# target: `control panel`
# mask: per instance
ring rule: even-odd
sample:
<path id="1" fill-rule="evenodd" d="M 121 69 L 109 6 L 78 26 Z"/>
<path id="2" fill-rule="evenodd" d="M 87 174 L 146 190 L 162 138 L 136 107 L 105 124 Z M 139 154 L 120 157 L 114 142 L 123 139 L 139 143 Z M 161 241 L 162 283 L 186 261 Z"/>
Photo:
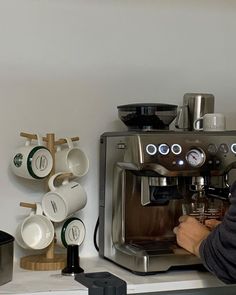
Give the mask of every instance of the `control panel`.
<path id="1" fill-rule="evenodd" d="M 215 175 L 222 174 L 234 165 L 236 169 L 236 132 L 226 132 L 222 133 L 213 132 L 209 133 L 203 132 L 188 132 L 182 133 L 174 132 L 170 132 L 151 134 L 142 134 L 138 135 L 141 154 L 140 159 L 143 159 L 143 164 L 148 163 L 157 164 L 161 166 L 165 169 L 165 174 L 168 174 L 168 171 L 203 171 L 201 172 L 215 171 Z"/>

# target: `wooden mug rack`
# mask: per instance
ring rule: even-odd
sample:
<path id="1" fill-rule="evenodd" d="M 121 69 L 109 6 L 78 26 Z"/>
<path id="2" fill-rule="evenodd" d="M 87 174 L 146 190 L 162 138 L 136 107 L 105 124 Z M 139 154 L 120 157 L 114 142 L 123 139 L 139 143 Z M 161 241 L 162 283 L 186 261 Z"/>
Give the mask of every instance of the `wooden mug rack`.
<path id="1" fill-rule="evenodd" d="M 20 262 L 20 267 L 25 269 L 32 270 L 54 270 L 63 269 L 66 265 L 66 254 L 59 254 L 55 253 L 55 239 L 46 249 L 45 253 L 36 255 L 32 255 L 21 257 Z M 51 176 L 55 174 L 55 151 L 56 151 L 55 147 L 58 145 L 64 144 L 67 142 L 65 138 L 55 140 L 55 134 L 49 133 L 45 135 L 47 136 L 42 138 L 51 154 L 53 159 L 53 167 L 50 173 L 46 178 L 47 182 Z M 37 134 L 32 134 L 21 132 L 19 136 L 25 137 L 31 140 L 37 140 Z M 20 206 L 23 207 L 34 209 L 36 208 L 36 204 L 32 203 L 20 202 Z M 74 174 L 70 173 L 64 173 L 60 175 L 55 179 L 60 180 L 66 178 L 72 178 Z M 74 137 L 70 139 L 73 141 L 78 141 L 80 137 Z M 46 190 L 49 190 L 48 185 Z"/>

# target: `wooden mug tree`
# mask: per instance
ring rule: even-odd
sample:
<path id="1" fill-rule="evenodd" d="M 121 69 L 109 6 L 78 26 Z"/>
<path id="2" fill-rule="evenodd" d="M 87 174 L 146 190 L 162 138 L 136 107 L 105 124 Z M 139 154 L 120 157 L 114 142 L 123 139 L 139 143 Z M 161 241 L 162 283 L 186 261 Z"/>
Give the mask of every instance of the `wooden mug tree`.
<path id="1" fill-rule="evenodd" d="M 66 254 L 55 254 L 55 237 L 53 241 L 46 249 L 44 254 L 32 255 L 21 257 L 20 262 L 20 267 L 31 270 L 54 270 L 63 269 L 66 264 Z M 53 167 L 50 173 L 47 178 L 47 184 L 50 177 L 55 174 L 55 151 L 56 151 L 55 147 L 58 145 L 65 144 L 67 141 L 64 139 L 55 140 L 55 133 L 48 133 L 45 138 L 44 136 L 42 141 L 46 142 L 46 145 L 52 156 L 53 160 Z M 22 132 L 21 131 L 20 136 L 25 137 L 31 140 L 36 140 L 38 135 L 34 134 L 30 134 Z M 36 204 L 21 202 L 19 206 L 36 209 Z M 73 173 L 65 173 L 58 176 L 57 179 L 68 177 L 73 177 Z M 80 137 L 74 137 L 70 139 L 73 141 L 78 141 Z M 49 190 L 48 185 L 46 190 Z"/>

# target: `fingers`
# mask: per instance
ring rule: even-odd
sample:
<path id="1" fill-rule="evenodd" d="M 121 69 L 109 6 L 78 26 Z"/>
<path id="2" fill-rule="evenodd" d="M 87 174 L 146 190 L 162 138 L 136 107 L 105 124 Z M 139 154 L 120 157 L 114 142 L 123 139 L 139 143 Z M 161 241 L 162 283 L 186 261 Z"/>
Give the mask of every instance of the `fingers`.
<path id="1" fill-rule="evenodd" d="M 178 230 L 178 226 L 174 227 L 173 230 L 174 234 L 177 234 Z"/>
<path id="2" fill-rule="evenodd" d="M 179 221 L 180 223 L 184 222 L 188 221 L 186 222 L 194 221 L 197 219 L 188 215 L 183 215 L 179 217 Z"/>
<path id="3" fill-rule="evenodd" d="M 187 215 L 183 215 L 179 217 L 179 221 L 180 223 L 186 221 L 187 220 L 189 216 Z"/>
<path id="4" fill-rule="evenodd" d="M 177 234 L 181 225 L 181 223 L 186 222 L 190 217 L 188 215 L 184 215 L 179 217 L 179 222 L 180 222 L 179 226 L 174 227 L 173 230 L 174 234 L 178 235 Z"/>
<path id="5" fill-rule="evenodd" d="M 187 227 L 191 226 L 196 223 L 199 224 L 199 223 L 196 218 L 186 215 L 184 215 L 179 217 L 179 223 L 181 223 L 177 226 L 173 228 L 173 233 L 177 235 L 177 234 L 182 227 L 186 228 Z"/>
<path id="6" fill-rule="evenodd" d="M 214 219 L 207 219 L 209 220 L 205 220 L 205 225 L 212 230 L 213 229 L 221 223 L 221 221 Z"/>

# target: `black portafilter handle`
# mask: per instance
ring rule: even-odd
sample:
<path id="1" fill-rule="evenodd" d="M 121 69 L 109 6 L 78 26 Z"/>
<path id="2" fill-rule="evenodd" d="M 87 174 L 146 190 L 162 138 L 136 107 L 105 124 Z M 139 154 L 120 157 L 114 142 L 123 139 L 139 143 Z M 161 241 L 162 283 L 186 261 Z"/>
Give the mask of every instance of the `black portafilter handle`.
<path id="1" fill-rule="evenodd" d="M 73 276 L 76 274 L 84 272 L 84 270 L 80 267 L 79 262 L 79 246 L 75 244 L 72 244 L 67 246 L 67 264 L 65 268 L 63 270 L 62 268 L 61 274 L 67 276 Z"/>
<path id="2" fill-rule="evenodd" d="M 229 201 L 230 193 L 230 188 L 228 187 L 222 188 L 208 187 L 206 188 L 205 189 L 206 194 L 209 198 L 210 197 L 224 201 Z"/>

